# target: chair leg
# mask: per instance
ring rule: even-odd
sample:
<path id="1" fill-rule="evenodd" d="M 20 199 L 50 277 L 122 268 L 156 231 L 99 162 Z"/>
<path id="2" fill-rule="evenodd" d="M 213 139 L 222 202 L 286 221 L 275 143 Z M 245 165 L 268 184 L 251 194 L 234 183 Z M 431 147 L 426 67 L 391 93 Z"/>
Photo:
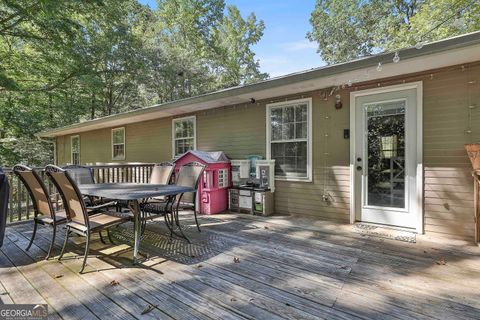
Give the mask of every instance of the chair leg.
<path id="1" fill-rule="evenodd" d="M 198 220 L 197 215 L 196 209 L 195 207 L 193 208 L 195 220 L 198 231 L 198 232 L 202 232 L 201 231 Z"/>
<path id="2" fill-rule="evenodd" d="M 70 228 L 67 226 L 65 235 L 64 244 L 63 244 L 61 252 L 58 258 L 58 260 L 62 260 L 61 259 L 63 256 L 68 240 L 70 232 Z"/>
<path id="3" fill-rule="evenodd" d="M 88 231 L 86 238 L 86 244 L 84 256 L 82 267 L 80 271 L 80 273 L 84 273 L 83 272 L 85 268 L 86 263 L 89 251 L 90 239 L 90 234 Z"/>
<path id="4" fill-rule="evenodd" d="M 107 231 L 107 235 L 109 240 L 111 244 L 115 244 L 115 243 L 112 238 L 111 235 L 110 228 L 108 228 Z"/>
<path id="5" fill-rule="evenodd" d="M 49 247 L 49 249 L 47 255 L 45 259 L 48 260 L 50 257 L 52 253 L 55 242 L 56 232 L 56 224 L 53 224 L 52 237 L 51 243 Z"/>
<path id="6" fill-rule="evenodd" d="M 100 241 L 103 243 L 101 244 L 106 244 L 106 243 L 103 238 L 102 233 L 102 231 L 97 232 L 99 233 Z"/>
<path id="7" fill-rule="evenodd" d="M 32 236 L 30 241 L 26 249 L 27 250 L 29 250 L 34 240 L 36 234 L 37 228 L 37 224 L 38 224 L 36 220 L 34 220 L 34 226 Z"/>
<path id="8" fill-rule="evenodd" d="M 178 212 L 179 214 L 178 206 L 177 204 L 177 206 L 174 210 L 175 213 L 174 214 L 175 224 L 177 225 L 181 235 L 188 243 L 191 243 L 187 236 L 184 233 L 181 227 Z"/>
<path id="9" fill-rule="evenodd" d="M 164 216 L 165 223 L 170 232 L 170 238 L 174 237 L 173 236 L 173 234 L 172 225 L 171 227 L 170 222 L 168 218 L 169 213 L 166 213 Z"/>

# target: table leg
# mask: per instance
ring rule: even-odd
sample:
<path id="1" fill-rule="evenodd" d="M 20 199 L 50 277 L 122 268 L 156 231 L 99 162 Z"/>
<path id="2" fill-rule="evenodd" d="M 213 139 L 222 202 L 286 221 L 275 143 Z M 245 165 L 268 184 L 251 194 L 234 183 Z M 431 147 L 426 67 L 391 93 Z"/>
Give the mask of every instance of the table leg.
<path id="1" fill-rule="evenodd" d="M 139 260 L 140 241 L 141 229 L 140 212 L 140 208 L 137 200 L 134 200 L 129 202 L 129 206 L 134 215 L 134 241 L 133 260 L 134 264 L 138 263 L 140 259 Z"/>

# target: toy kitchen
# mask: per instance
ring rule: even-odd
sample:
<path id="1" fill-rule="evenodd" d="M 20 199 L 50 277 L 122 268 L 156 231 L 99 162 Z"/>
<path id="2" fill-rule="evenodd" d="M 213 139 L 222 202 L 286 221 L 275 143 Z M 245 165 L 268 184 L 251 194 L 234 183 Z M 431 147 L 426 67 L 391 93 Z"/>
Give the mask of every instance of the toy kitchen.
<path id="1" fill-rule="evenodd" d="M 257 215 L 270 216 L 274 211 L 274 197 L 275 185 L 274 174 L 275 160 L 263 160 L 258 156 L 252 156 L 247 160 L 231 160 L 232 184 L 228 194 L 229 210 L 232 212 L 247 213 Z"/>

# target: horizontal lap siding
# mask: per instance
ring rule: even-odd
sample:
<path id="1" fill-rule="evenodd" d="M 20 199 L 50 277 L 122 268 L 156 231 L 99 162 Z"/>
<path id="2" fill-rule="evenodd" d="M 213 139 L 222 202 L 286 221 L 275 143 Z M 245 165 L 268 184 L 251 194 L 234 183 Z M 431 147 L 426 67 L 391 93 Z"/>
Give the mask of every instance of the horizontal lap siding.
<path id="1" fill-rule="evenodd" d="M 266 145 L 265 140 L 266 133 L 265 128 L 265 104 L 258 103 L 252 104 L 248 104 L 210 110 L 197 113 L 197 149 L 205 151 L 223 151 L 232 159 L 243 159 L 250 155 L 260 155 L 264 157 Z"/>
<path id="2" fill-rule="evenodd" d="M 348 92 L 340 91 L 343 103 L 343 108 L 339 110 L 334 108 L 335 100 L 333 95 L 324 100 L 318 93 L 311 96 L 313 101 L 312 117 L 313 129 L 312 135 L 313 169 L 312 182 L 300 182 L 276 181 L 275 204 L 276 212 L 284 214 L 297 214 L 314 216 L 324 219 L 329 219 L 347 222 L 349 218 L 349 209 L 350 201 L 349 197 L 350 187 L 349 158 L 349 140 L 343 138 L 343 129 L 349 129 L 349 121 Z M 322 197 L 324 193 L 329 197 L 330 201 L 324 201 Z"/>
<path id="3" fill-rule="evenodd" d="M 81 146 L 80 150 L 81 154 L 81 163 L 111 163 L 116 162 L 120 163 L 127 162 L 160 162 L 170 160 L 172 156 L 171 129 L 171 118 L 166 119 L 158 119 L 137 123 L 130 124 L 125 126 L 126 146 L 126 156 L 125 160 L 112 160 L 111 131 L 112 128 L 108 128 L 86 132 L 79 133 Z M 58 157 L 58 164 L 64 164 L 70 162 L 70 136 L 66 136 L 59 140 L 64 140 L 63 143 L 57 142 L 57 145 L 62 145 L 63 157 Z"/>
<path id="4" fill-rule="evenodd" d="M 453 238 L 473 238 L 473 183 L 470 174 L 471 168 L 463 147 L 465 143 L 480 141 L 480 66 L 474 66 L 469 70 L 441 71 L 419 76 L 409 81 L 424 80 L 424 223 L 426 233 Z M 334 109 L 335 96 L 330 96 L 325 100 L 318 91 L 304 94 L 300 97 L 313 97 L 312 119 L 313 123 L 313 173 L 312 182 L 298 182 L 276 181 L 275 207 L 276 213 L 287 214 L 312 215 L 322 219 L 333 219 L 348 222 L 350 199 L 349 146 L 350 140 L 343 138 L 343 129 L 349 128 L 349 92 L 355 87 L 339 91 L 344 106 L 341 110 Z M 269 101 L 261 101 L 257 103 L 232 106 L 197 112 L 197 149 L 211 151 L 223 150 L 231 159 L 241 159 L 253 154 L 266 156 L 266 103 L 285 101 L 285 98 L 276 98 Z M 126 162 L 159 162 L 171 159 L 172 154 L 171 139 L 171 118 L 147 121 L 126 126 Z M 110 128 L 80 134 L 82 163 L 111 162 Z M 70 162 L 70 136 L 64 136 L 57 139 L 57 154 L 59 163 Z M 472 113 L 472 134 L 466 134 L 469 103 L 478 106 Z M 326 202 L 321 198 L 325 192 L 330 200 Z M 475 84 L 466 84 L 470 80 L 476 80 Z M 297 95 L 289 99 L 301 98 Z"/>
<path id="5" fill-rule="evenodd" d="M 424 79 L 424 218 L 426 234 L 438 235 L 451 238 L 472 239 L 474 235 L 473 206 L 473 184 L 470 163 L 463 146 L 466 143 L 476 142 L 480 141 L 480 89 L 479 82 L 480 67 L 476 66 L 464 71 L 441 72 L 433 75 L 433 79 Z M 465 133 L 468 127 L 469 104 L 478 106 L 472 112 L 472 134 Z M 477 82 L 473 84 L 467 84 L 473 80 Z"/>

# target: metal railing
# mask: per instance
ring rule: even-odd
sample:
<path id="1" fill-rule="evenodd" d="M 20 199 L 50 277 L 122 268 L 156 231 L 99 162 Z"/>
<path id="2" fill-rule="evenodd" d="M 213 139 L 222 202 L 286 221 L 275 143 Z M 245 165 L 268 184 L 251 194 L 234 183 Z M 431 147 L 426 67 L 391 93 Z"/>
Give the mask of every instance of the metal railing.
<path id="1" fill-rule="evenodd" d="M 153 163 L 135 163 L 133 164 L 113 164 L 91 165 L 87 166 L 93 169 L 94 178 L 96 183 L 148 183 L 151 172 L 154 165 Z M 3 168 L 8 178 L 10 186 L 10 192 L 7 215 L 7 223 L 11 223 L 33 219 L 34 215 L 34 208 L 27 190 L 23 184 L 13 172 L 11 168 Z M 47 177 L 43 168 L 33 168 L 40 176 L 43 180 L 50 194 L 56 194 L 57 192 L 53 184 Z M 57 194 L 56 202 L 53 207 L 58 208 L 58 204 L 60 200 Z"/>

